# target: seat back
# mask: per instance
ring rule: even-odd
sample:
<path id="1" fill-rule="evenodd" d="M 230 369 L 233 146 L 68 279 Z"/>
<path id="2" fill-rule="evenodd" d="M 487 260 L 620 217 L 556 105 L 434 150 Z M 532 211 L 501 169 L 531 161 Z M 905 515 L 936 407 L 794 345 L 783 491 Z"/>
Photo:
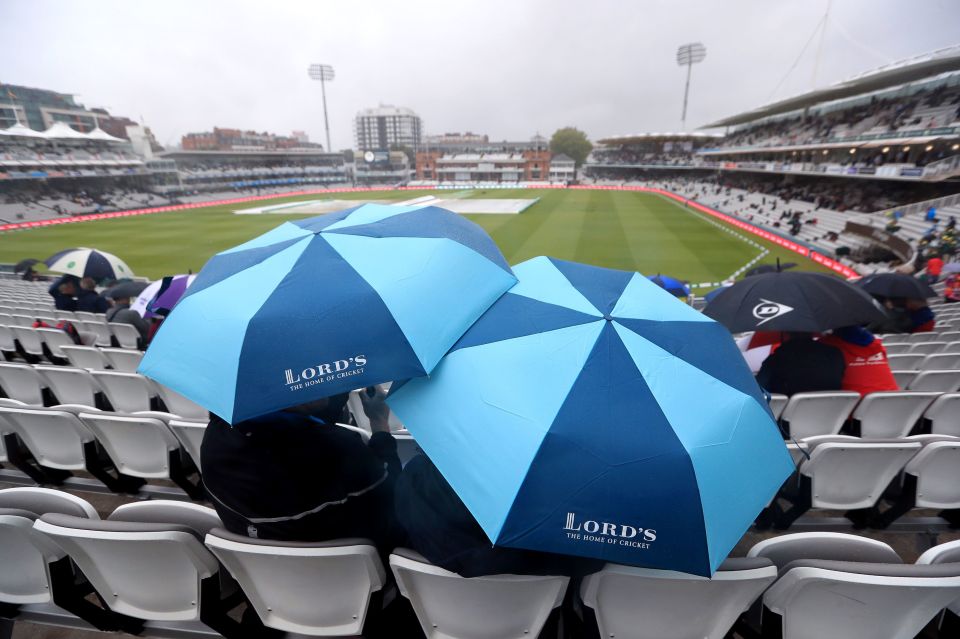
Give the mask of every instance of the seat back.
<path id="1" fill-rule="evenodd" d="M 72 338 L 63 330 L 55 328 L 37 328 L 36 332 L 38 336 L 55 357 L 66 358 L 65 354 L 61 350 L 62 346 L 67 346 L 74 345 Z"/>
<path id="2" fill-rule="evenodd" d="M 884 339 L 884 346 L 888 356 L 908 353 L 912 347 L 912 345 L 906 342 L 898 343 L 886 343 L 887 339 Z"/>
<path id="3" fill-rule="evenodd" d="M 159 383 L 153 383 L 153 385 L 169 412 L 188 420 L 199 420 L 208 421 L 210 417 L 209 412 L 203 407 L 197 404 L 169 388 Z"/>
<path id="4" fill-rule="evenodd" d="M 538 636 L 552 610 L 562 603 L 569 578 L 556 576 L 495 575 L 467 579 L 426 562 L 409 551 L 396 552 L 390 556 L 390 564 L 400 591 L 410 602 L 428 639 L 463 638 L 488 638 L 519 639 Z"/>
<path id="5" fill-rule="evenodd" d="M 931 441 L 925 444 L 923 448 L 906 466 L 904 472 L 917 477 L 916 499 L 915 506 L 921 508 L 958 509 L 960 505 L 960 438 L 952 441 Z"/>
<path id="6" fill-rule="evenodd" d="M 953 393 L 960 390 L 960 370 L 923 370 L 910 382 L 909 389 L 911 390 L 941 392 L 942 393 Z"/>
<path id="7" fill-rule="evenodd" d="M 222 528 L 223 524 L 215 510 L 195 503 L 171 500 L 148 500 L 150 501 L 132 502 L 119 506 L 106 518 L 111 521 L 121 521 L 141 523 L 164 524 L 174 524 L 187 526 L 203 538 L 213 529 Z"/>
<path id="8" fill-rule="evenodd" d="M 107 371 L 91 371 L 91 374 L 98 383 L 115 411 L 129 413 L 150 410 L 153 391 L 146 378 L 136 374 Z"/>
<path id="9" fill-rule="evenodd" d="M 11 363 L 0 363 L 0 386 L 8 397 L 35 406 L 42 406 L 44 402 L 42 389 L 46 386 L 37 372 L 30 365 Z"/>
<path id="10" fill-rule="evenodd" d="M 201 456 L 200 451 L 207 424 L 206 423 L 176 420 L 169 420 L 168 426 L 180 443 L 182 447 L 187 453 L 197 468 L 202 471 L 200 463 Z"/>
<path id="11" fill-rule="evenodd" d="M 921 443 L 905 441 L 901 443 L 823 443 L 814 448 L 809 459 L 800 466 L 800 473 L 810 478 L 812 485 L 812 506 L 817 508 L 838 509 L 859 509 L 873 507 L 891 481 L 921 448 Z"/>
<path id="12" fill-rule="evenodd" d="M 45 515 L 33 525 L 69 554 L 112 611 L 142 619 L 160 621 L 191 621 L 199 619 L 200 601 L 200 581 L 218 573 L 218 563 L 188 526 L 173 524 L 135 523 L 115 521 L 90 521 L 64 515 Z"/>
<path id="13" fill-rule="evenodd" d="M 62 558 L 65 553 L 44 536 L 33 529 L 33 524 L 36 517 L 47 512 L 70 512 L 82 517 L 98 519 L 97 513 L 90 504 L 75 496 L 59 491 L 42 488 L 15 489 L 0 490 L 0 567 L 0 602 L 17 605 L 46 603 L 51 601 L 51 590 L 49 564 Z"/>
<path id="14" fill-rule="evenodd" d="M 0 324 L 0 351 L 4 351 L 11 352 L 16 350 L 15 341 L 14 343 L 15 337 L 13 331 L 10 325 L 4 324 Z"/>
<path id="15" fill-rule="evenodd" d="M 770 399 L 769 406 L 774 418 L 775 419 L 779 419 L 789 400 L 788 396 L 780 394 L 771 394 Z"/>
<path id="16" fill-rule="evenodd" d="M 15 336 L 24 350 L 29 354 L 42 357 L 44 354 L 41 337 L 34 328 L 21 326 L 14 326 L 13 331 Z"/>
<path id="17" fill-rule="evenodd" d="M 727 559 L 711 579 L 683 573 L 608 564 L 600 572 L 586 576 L 580 590 L 584 605 L 594 609 L 601 637 L 632 637 L 636 639 L 687 639 L 693 637 L 708 639 L 722 639 L 740 616 L 776 578 L 777 572 L 770 560 L 762 558 Z"/>
<path id="18" fill-rule="evenodd" d="M 860 393 L 841 391 L 834 392 L 799 393 L 792 396 L 783 411 L 781 421 L 789 425 L 789 435 L 797 440 L 813 436 L 836 434 L 860 399 Z"/>
<path id="19" fill-rule="evenodd" d="M 75 345 L 71 346 L 64 346 L 60 349 L 73 367 L 95 370 L 106 370 L 108 363 L 101 353 L 99 348 L 92 346 L 84 346 Z"/>
<path id="20" fill-rule="evenodd" d="M 153 418 L 138 416 L 120 416 L 108 413 L 82 413 L 78 416 L 83 422 L 96 436 L 119 471 L 126 475 L 144 478 L 170 478 L 170 452 L 179 449 L 179 443 L 163 421 Z"/>
<path id="21" fill-rule="evenodd" d="M 100 351 L 107 359 L 111 367 L 118 372 L 135 373 L 143 356 L 143 352 L 126 348 L 104 348 Z"/>
<path id="22" fill-rule="evenodd" d="M 217 528 L 207 535 L 206 544 L 237 581 L 266 626 L 288 632 L 325 636 L 359 635 L 363 626 L 372 594 L 382 589 L 385 582 L 385 571 L 378 557 L 376 548 L 368 540 L 350 539 L 313 543 L 281 542 L 247 538 Z"/>
<path id="23" fill-rule="evenodd" d="M 795 560 L 821 560 L 902 564 L 900 556 L 886 543 L 866 537 L 845 533 L 811 532 L 779 535 L 756 543 L 748 552 L 747 557 L 761 557 L 769 559 L 780 570 Z"/>
<path id="24" fill-rule="evenodd" d="M 877 564 L 814 560 L 793 562 L 786 567 L 783 575 L 763 596 L 764 605 L 782 617 L 783 639 L 809 639 L 825 637 L 841 637 L 848 639 L 908 638 L 916 636 L 937 613 L 960 595 L 960 564 L 923 565 Z"/>
<path id="25" fill-rule="evenodd" d="M 861 437 L 866 438 L 896 438 L 906 436 L 925 410 L 938 394 L 931 392 L 878 392 L 869 394 L 862 399 L 853 413 L 853 417 L 861 422 Z"/>
<path id="26" fill-rule="evenodd" d="M 111 322 L 107 326 L 122 348 L 127 349 L 136 349 L 139 347 L 140 333 L 133 325 L 120 322 Z"/>
<path id="27" fill-rule="evenodd" d="M 95 345 L 103 347 L 110 347 L 112 344 L 110 329 L 102 318 L 94 320 L 83 320 L 79 322 L 78 330 L 94 334 L 96 336 Z"/>
<path id="28" fill-rule="evenodd" d="M 39 465 L 50 468 L 69 470 L 81 470 L 86 469 L 84 445 L 95 440 L 94 436 L 79 420 L 76 415 L 68 411 L 51 409 L 24 409 L 0 406 L 0 415 L 32 454 Z"/>
<path id="29" fill-rule="evenodd" d="M 920 366 L 920 370 L 955 370 L 960 369 L 960 353 L 935 353 L 927 356 Z"/>
<path id="30" fill-rule="evenodd" d="M 98 388 L 88 371 L 78 368 L 59 366 L 36 366 L 35 368 L 60 403 L 95 406 L 95 396 Z"/>
<path id="31" fill-rule="evenodd" d="M 921 354 L 926 355 L 940 352 L 946 345 L 946 341 L 931 341 L 927 342 L 924 342 L 912 344 L 909 353 L 912 354 Z"/>
<path id="32" fill-rule="evenodd" d="M 908 354 L 902 354 L 888 355 L 888 361 L 891 369 L 898 370 L 915 370 L 919 369 L 920 365 L 926 356 L 923 354 L 906 353 Z"/>
<path id="33" fill-rule="evenodd" d="M 917 377 L 918 371 L 893 370 L 892 373 L 899 389 L 904 389 L 908 388 L 913 379 Z"/>
<path id="34" fill-rule="evenodd" d="M 923 417 L 931 422 L 931 433 L 936 434 L 956 436 L 960 437 L 960 393 L 943 393 L 926 409 Z"/>

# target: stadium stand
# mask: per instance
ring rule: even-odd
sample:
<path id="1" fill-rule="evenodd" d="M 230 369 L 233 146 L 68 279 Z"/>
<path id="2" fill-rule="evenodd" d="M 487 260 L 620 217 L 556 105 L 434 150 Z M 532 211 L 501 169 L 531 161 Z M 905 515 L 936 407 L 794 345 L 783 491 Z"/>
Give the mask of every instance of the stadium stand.
<path id="1" fill-rule="evenodd" d="M 207 421 L 203 409 L 134 373 L 138 350 L 65 344 L 37 330 L 42 349 L 25 354 L 17 321 L 56 316 L 43 284 L 0 277 L 0 336 L 7 328 L 0 371 L 1 486 L 25 486 L 0 489 L 0 561 L 29 546 L 37 570 L 0 571 L 0 619 L 0 631 L 23 622 L 138 632 L 147 636 L 169 636 L 174 625 L 182 637 L 237 636 L 238 623 L 225 612 L 246 605 L 267 629 L 313 635 L 357 631 L 376 623 L 393 592 L 386 568 L 372 547 L 354 539 L 311 544 L 242 539 L 224 531 L 205 502 L 199 466 L 199 446 Z M 960 568 L 950 554 L 960 526 L 960 478 L 956 461 L 960 451 L 960 362 L 947 350 L 960 344 L 953 323 L 960 310 L 934 304 L 942 323 L 932 334 L 883 336 L 888 344 L 908 346 L 914 386 L 925 374 L 948 378 L 943 388 L 879 393 L 815 393 L 771 399 L 798 469 L 713 579 L 612 565 L 585 579 L 575 596 L 580 616 L 570 620 L 609 634 L 646 637 L 751 636 L 750 631 L 803 637 L 833 629 L 845 636 L 868 637 L 878 618 L 910 637 L 926 626 L 931 636 L 947 637 L 957 619 L 950 606 L 960 598 Z M 406 550 L 397 549 L 388 562 L 401 597 L 409 602 L 426 636 L 527 636 L 553 632 L 567 586 L 566 578 L 498 576 L 467 580 L 437 568 Z M 817 612 L 818 589 L 838 589 L 868 606 L 871 621 L 842 606 L 829 614 Z M 63 490 L 144 501 L 99 512 Z M 416 452 L 416 440 L 394 420 L 404 460 Z M 947 370 L 923 370 L 930 357 L 950 356 Z M 78 603 L 79 593 L 98 592 L 107 606 Z M 924 549 L 926 558 L 913 565 L 899 559 Z M 345 426 L 365 432 L 361 413 Z M 83 577 L 68 584 L 61 574 L 72 569 Z M 897 552 L 874 536 L 896 540 Z"/>

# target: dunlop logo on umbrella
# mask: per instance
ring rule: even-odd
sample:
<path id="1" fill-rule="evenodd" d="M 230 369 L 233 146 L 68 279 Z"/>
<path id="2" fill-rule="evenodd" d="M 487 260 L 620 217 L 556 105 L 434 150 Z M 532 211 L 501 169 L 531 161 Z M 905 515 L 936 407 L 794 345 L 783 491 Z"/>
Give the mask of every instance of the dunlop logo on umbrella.
<path id="1" fill-rule="evenodd" d="M 357 355 L 326 364 L 321 364 L 303 369 L 298 372 L 288 369 L 284 370 L 286 384 L 294 391 L 325 382 L 352 376 L 362 374 L 367 363 L 366 355 Z"/>
<path id="2" fill-rule="evenodd" d="M 795 310 L 792 307 L 765 299 L 761 298 L 761 302 L 754 307 L 753 314 L 759 321 L 757 325 L 761 325 L 770 320 Z"/>

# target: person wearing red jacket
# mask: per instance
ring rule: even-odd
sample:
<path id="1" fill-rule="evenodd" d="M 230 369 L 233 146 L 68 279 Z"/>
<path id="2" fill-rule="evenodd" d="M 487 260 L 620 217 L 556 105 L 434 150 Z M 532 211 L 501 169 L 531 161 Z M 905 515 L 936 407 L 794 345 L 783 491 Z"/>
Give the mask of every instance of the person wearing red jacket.
<path id="1" fill-rule="evenodd" d="M 891 370 L 885 347 L 874 335 L 864 328 L 857 326 L 838 328 L 829 335 L 822 337 L 821 342 L 841 350 L 846 364 L 840 389 L 855 391 L 863 395 L 879 391 L 895 391 L 900 390 Z"/>

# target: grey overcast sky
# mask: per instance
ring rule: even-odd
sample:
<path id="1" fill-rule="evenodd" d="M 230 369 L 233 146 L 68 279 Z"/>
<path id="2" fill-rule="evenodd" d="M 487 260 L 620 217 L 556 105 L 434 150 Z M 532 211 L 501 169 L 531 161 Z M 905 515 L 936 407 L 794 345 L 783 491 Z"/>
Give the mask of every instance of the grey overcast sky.
<path id="1" fill-rule="evenodd" d="M 912 55 L 960 42 L 960 0 L 833 0 L 825 30 L 810 42 L 829 0 L 407 0 L 15 0 L 0 0 L 0 81 L 74 93 L 86 107 L 104 106 L 114 113 L 144 120 L 165 146 L 176 144 L 183 133 L 223 126 L 281 133 L 304 129 L 315 142 L 324 140 L 320 88 L 305 73 L 311 61 L 333 64 L 337 75 L 327 94 L 334 149 L 352 147 L 352 118 L 359 109 L 381 103 L 408 106 L 422 116 L 427 133 L 471 130 L 499 139 L 525 139 L 570 124 L 585 130 L 592 139 L 614 134 L 679 129 L 684 73 L 674 62 L 678 45 L 699 40 L 708 48 L 707 60 L 693 69 L 688 129 Z"/>

